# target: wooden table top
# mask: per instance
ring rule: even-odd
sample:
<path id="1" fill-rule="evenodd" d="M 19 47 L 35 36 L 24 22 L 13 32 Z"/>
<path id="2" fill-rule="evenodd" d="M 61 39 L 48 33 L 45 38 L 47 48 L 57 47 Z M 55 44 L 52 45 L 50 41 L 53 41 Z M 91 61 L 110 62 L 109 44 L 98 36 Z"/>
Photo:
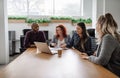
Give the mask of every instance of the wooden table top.
<path id="1" fill-rule="evenodd" d="M 58 57 L 58 54 L 53 55 L 42 53 L 36 53 L 36 48 L 29 48 L 22 54 L 17 58 L 9 64 L 2 70 L 0 72 L 0 78 L 117 78 L 117 76 L 112 73 L 104 68 L 102 66 L 98 65 L 92 63 L 87 60 L 83 60 L 81 57 L 80 52 L 79 52 L 76 50 L 71 49 L 65 50 L 63 50 L 63 53 L 61 57 Z"/>

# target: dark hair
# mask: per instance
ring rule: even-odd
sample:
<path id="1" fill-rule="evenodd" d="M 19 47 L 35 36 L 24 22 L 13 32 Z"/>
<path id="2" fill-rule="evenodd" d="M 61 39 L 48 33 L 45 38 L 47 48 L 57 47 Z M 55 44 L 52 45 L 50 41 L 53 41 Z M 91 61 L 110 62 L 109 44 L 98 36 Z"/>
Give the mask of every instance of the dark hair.
<path id="1" fill-rule="evenodd" d="M 81 22 L 76 25 L 82 28 L 82 38 L 85 39 L 89 36 L 88 35 L 87 33 L 85 24 L 82 22 Z"/>
<path id="2" fill-rule="evenodd" d="M 38 27 L 40 26 L 36 23 L 32 23 L 31 28 L 34 29 L 32 28 L 36 26 L 37 27 Z"/>
<path id="3" fill-rule="evenodd" d="M 88 34 L 87 33 L 85 24 L 82 22 L 78 23 L 77 22 L 77 26 L 78 26 L 82 28 L 82 35 L 81 42 L 80 43 L 82 44 L 80 44 L 83 50 L 85 50 L 85 49 L 84 45 L 88 38 Z"/>
<path id="4" fill-rule="evenodd" d="M 55 28 L 60 28 L 61 29 L 63 33 L 62 32 L 63 36 L 63 37 L 67 37 L 67 32 L 65 27 L 63 26 L 65 25 L 59 25 Z M 59 36 L 56 32 L 56 36 L 58 39 Z"/>

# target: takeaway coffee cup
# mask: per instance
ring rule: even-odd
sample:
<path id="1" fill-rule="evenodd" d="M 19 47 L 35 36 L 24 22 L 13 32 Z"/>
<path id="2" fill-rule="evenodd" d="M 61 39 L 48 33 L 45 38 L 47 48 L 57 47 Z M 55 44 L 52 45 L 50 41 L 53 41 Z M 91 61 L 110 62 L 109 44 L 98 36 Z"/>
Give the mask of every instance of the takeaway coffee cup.
<path id="1" fill-rule="evenodd" d="M 58 57 L 61 57 L 62 55 L 62 49 L 60 49 L 62 48 L 58 49 Z"/>

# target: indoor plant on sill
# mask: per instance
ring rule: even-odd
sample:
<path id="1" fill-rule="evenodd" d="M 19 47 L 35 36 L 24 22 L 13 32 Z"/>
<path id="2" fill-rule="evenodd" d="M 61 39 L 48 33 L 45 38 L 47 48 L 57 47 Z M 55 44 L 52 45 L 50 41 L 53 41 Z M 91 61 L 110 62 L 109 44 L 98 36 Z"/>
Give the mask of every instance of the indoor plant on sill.
<path id="1" fill-rule="evenodd" d="M 71 23 L 71 17 L 62 17 L 52 16 L 54 17 L 50 17 L 52 23 Z"/>
<path id="2" fill-rule="evenodd" d="M 47 19 L 43 18 L 45 19 L 38 19 L 36 20 L 40 27 L 41 26 L 48 26 L 50 22 L 50 21 L 51 20 Z"/>
<path id="3" fill-rule="evenodd" d="M 84 22 L 86 26 L 93 26 L 91 25 L 92 23 L 92 22 L 91 18 L 85 19 L 82 18 L 76 19 L 73 18 L 72 20 L 72 24 L 74 27 L 77 23 L 82 22 Z"/>
<path id="4" fill-rule="evenodd" d="M 87 27 L 88 26 L 92 26 L 92 20 L 93 19 L 90 18 L 86 19 L 85 23 Z"/>
<path id="5" fill-rule="evenodd" d="M 25 23 L 26 17 L 24 16 L 9 16 L 8 19 L 8 23 Z"/>
<path id="6" fill-rule="evenodd" d="M 31 26 L 32 23 L 38 23 L 40 27 L 41 26 L 48 26 L 48 25 L 50 22 L 50 20 L 46 19 L 34 19 L 30 18 L 26 20 L 26 23 L 28 23 L 28 26 Z"/>
<path id="7" fill-rule="evenodd" d="M 25 22 L 28 23 L 28 26 L 31 26 L 33 22 L 34 24 L 35 22 L 35 20 L 31 18 L 28 18 L 28 20 L 27 18 Z"/>

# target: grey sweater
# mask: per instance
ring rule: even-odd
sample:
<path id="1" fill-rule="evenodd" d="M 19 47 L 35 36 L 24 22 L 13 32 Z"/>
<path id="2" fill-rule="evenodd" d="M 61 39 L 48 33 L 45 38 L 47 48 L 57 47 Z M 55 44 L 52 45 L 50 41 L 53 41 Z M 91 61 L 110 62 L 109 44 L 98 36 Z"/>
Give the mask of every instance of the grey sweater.
<path id="1" fill-rule="evenodd" d="M 103 66 L 112 72 L 119 76 L 120 76 L 120 44 L 112 35 L 108 34 L 107 34 L 105 35 L 104 35 L 100 44 L 97 49 L 97 53 L 96 56 L 90 56 L 89 59 L 91 62 L 102 65 Z"/>

